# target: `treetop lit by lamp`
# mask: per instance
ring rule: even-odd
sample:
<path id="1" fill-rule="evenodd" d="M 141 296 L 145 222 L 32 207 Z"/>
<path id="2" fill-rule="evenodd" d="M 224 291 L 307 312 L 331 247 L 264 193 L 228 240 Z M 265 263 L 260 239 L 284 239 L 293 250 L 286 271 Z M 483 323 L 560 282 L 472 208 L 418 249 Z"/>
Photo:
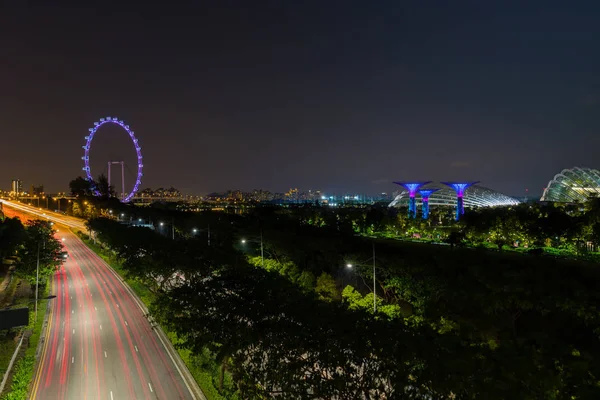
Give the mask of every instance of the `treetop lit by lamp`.
<path id="1" fill-rule="evenodd" d="M 457 196 L 456 214 L 455 218 L 457 222 L 460 218 L 460 216 L 464 214 L 464 192 L 470 187 L 480 182 L 478 181 L 474 181 L 470 182 L 441 182 L 441 183 L 450 187 L 455 191 Z"/>
<path id="2" fill-rule="evenodd" d="M 426 181 L 422 182 L 392 182 L 404 187 L 409 193 L 409 198 L 408 215 L 412 218 L 416 218 L 417 211 L 416 208 L 416 200 L 415 196 L 418 190 L 423 186 L 432 182 L 430 181 Z"/>
<path id="3" fill-rule="evenodd" d="M 439 189 L 435 188 L 437 189 L 423 189 L 419 190 L 420 195 L 421 193 L 422 203 L 422 218 L 424 219 L 428 219 L 429 213 L 430 212 L 429 205 L 429 198 L 431 194 L 439 190 Z"/>

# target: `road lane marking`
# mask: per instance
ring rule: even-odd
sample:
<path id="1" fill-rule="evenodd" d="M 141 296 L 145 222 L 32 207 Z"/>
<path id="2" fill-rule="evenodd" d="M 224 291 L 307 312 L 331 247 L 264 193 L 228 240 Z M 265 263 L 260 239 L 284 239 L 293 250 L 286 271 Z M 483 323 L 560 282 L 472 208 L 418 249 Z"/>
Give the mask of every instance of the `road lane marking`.
<path id="1" fill-rule="evenodd" d="M 72 310 L 72 314 L 74 314 L 74 310 Z"/>
<path id="2" fill-rule="evenodd" d="M 153 389 L 149 381 L 148 383 L 148 387 L 149 385 L 150 392 L 153 392 Z"/>
<path id="3" fill-rule="evenodd" d="M 100 330 L 102 330 L 102 325 L 100 323 Z"/>
<path id="4" fill-rule="evenodd" d="M 128 325 L 127 321 L 124 321 L 126 326 L 128 326 Z"/>
<path id="5" fill-rule="evenodd" d="M 73 334 L 75 334 L 75 329 L 73 329 Z"/>
<path id="6" fill-rule="evenodd" d="M 96 311 L 98 310 L 96 306 L 94 307 Z"/>
<path id="7" fill-rule="evenodd" d="M 138 349 L 136 345 L 134 345 L 135 351 L 138 352 Z"/>
<path id="8" fill-rule="evenodd" d="M 114 400 L 113 393 L 111 390 L 110 393 L 111 400 Z"/>
<path id="9" fill-rule="evenodd" d="M 105 350 L 104 353 L 105 358 L 107 358 L 107 353 Z"/>
<path id="10" fill-rule="evenodd" d="M 74 363 L 74 357 L 72 357 L 72 363 Z"/>
<path id="11" fill-rule="evenodd" d="M 118 304 L 116 304 L 117 308 L 120 308 Z"/>

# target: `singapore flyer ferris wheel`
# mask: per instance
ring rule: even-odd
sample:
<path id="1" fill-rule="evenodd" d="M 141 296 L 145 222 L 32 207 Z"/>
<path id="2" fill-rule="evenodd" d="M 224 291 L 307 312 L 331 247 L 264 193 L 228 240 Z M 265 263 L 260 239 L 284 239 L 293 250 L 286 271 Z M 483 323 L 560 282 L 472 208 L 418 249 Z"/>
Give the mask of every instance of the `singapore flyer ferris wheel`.
<path id="1" fill-rule="evenodd" d="M 143 167 L 141 148 L 133 131 L 121 120 L 115 117 L 108 117 L 104 118 L 100 118 L 100 120 L 93 123 L 94 127 L 89 129 L 89 135 L 85 136 L 86 144 L 82 146 L 85 152 L 82 158 L 84 161 L 84 165 L 83 169 L 86 174 L 86 179 L 90 182 L 94 182 L 91 172 L 89 154 L 93 138 L 100 127 L 109 123 L 118 125 L 125 130 L 132 140 L 137 156 L 137 175 L 135 183 L 132 190 L 124 197 L 123 202 L 129 202 L 138 191 L 141 184 L 141 179 L 143 175 L 142 171 Z M 94 185 L 93 190 L 96 196 L 100 195 L 98 190 Z"/>

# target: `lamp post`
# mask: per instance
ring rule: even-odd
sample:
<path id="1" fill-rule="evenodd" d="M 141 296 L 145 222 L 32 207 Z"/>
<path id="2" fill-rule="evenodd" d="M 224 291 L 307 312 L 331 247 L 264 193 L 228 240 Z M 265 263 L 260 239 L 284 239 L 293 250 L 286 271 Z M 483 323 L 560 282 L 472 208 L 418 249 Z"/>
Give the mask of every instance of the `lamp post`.
<path id="1" fill-rule="evenodd" d="M 200 229 L 194 228 L 193 227 L 192 232 L 194 236 L 200 231 L 207 231 L 207 245 L 210 246 L 210 224 L 209 226 L 208 224 L 207 229 Z"/>
<path id="2" fill-rule="evenodd" d="M 35 300 L 35 319 L 37 322 L 38 302 L 38 298 L 39 278 L 39 272 L 40 252 L 40 241 L 38 241 L 37 248 L 37 252 L 36 273 L 36 279 Z"/>
<path id="3" fill-rule="evenodd" d="M 264 254 L 263 239 L 262 228 L 260 231 L 260 241 L 261 259 L 261 265 L 264 269 Z M 245 239 L 241 239 L 241 243 L 243 244 L 247 244 L 245 243 L 249 241 Z"/>
<path id="4" fill-rule="evenodd" d="M 374 314 L 377 310 L 376 303 L 376 265 L 375 250 L 375 246 L 373 241 L 373 253 L 372 260 L 373 262 L 372 266 L 373 270 L 373 308 Z M 345 265 L 348 268 L 353 268 L 353 264 L 349 263 Z"/>
<path id="5" fill-rule="evenodd" d="M 172 240 L 175 240 L 175 232 L 174 221 L 174 217 L 172 220 L 171 226 L 172 236 Z M 159 222 L 159 226 L 162 228 L 164 226 L 164 222 Z"/>

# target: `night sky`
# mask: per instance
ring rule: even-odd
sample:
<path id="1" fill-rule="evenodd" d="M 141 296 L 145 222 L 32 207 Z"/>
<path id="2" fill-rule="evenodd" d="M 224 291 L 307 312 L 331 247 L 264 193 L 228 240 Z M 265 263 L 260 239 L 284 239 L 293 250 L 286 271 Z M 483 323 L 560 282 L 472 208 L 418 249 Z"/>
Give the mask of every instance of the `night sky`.
<path id="1" fill-rule="evenodd" d="M 141 142 L 145 168 L 143 187 L 173 186 L 193 195 L 229 189 L 284 191 L 292 187 L 340 192 L 376 193 L 396 190 L 393 180 L 481 180 L 483 185 L 512 195 L 539 194 L 554 174 L 575 164 L 600 169 L 600 1 L 576 1 L 247 1 L 77 2 L 5 0 L 0 3 L 0 129 L 0 188 L 8 189 L 12 178 L 46 186 L 46 191 L 67 190 L 69 181 L 81 174 L 84 137 L 95 120 L 116 115 L 130 125 Z M 125 175 L 130 184 L 134 173 L 134 151 L 124 132 L 110 128 L 98 131 L 92 151 L 94 176 L 104 171 L 108 160 L 124 160 L 131 166 Z"/>

